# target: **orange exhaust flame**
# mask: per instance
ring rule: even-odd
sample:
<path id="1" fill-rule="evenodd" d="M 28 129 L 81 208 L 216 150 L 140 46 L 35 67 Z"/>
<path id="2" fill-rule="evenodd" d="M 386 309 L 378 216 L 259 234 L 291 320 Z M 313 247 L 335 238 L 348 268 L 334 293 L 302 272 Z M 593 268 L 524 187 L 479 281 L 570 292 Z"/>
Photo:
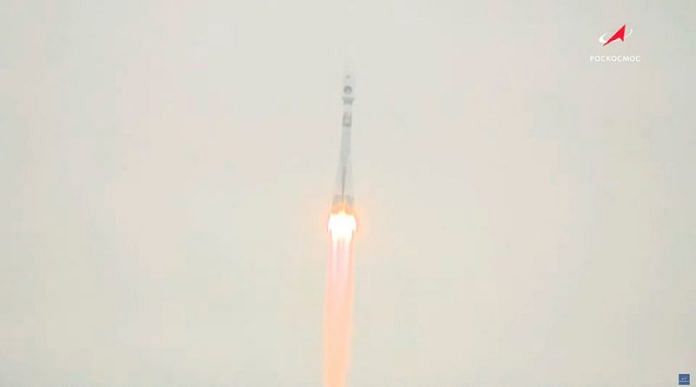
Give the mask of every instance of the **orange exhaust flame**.
<path id="1" fill-rule="evenodd" d="M 349 363 L 353 294 L 353 271 L 352 236 L 356 229 L 356 221 L 354 216 L 342 211 L 331 214 L 328 227 L 332 237 L 332 249 L 328 265 L 324 330 L 324 369 L 325 387 L 345 387 Z"/>

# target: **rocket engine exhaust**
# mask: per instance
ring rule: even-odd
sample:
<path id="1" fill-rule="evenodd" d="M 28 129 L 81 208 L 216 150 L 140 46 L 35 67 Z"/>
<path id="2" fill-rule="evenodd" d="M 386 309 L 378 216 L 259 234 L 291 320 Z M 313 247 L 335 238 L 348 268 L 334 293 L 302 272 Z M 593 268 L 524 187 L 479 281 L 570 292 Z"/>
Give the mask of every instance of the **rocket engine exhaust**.
<path id="1" fill-rule="evenodd" d="M 344 78 L 342 96 L 344 113 L 343 114 L 340 155 L 337 182 L 328 223 L 328 229 L 331 235 L 331 252 L 328 263 L 325 312 L 324 321 L 324 387 L 345 387 L 349 366 L 353 295 L 353 235 L 357 228 L 357 223 L 353 209 L 352 183 L 350 157 L 350 142 L 352 123 L 352 104 L 354 97 L 354 82 L 352 76 L 348 75 Z"/>
<path id="2" fill-rule="evenodd" d="M 328 266 L 328 276 L 326 292 L 324 347 L 325 387 L 345 387 L 348 372 L 350 349 L 350 342 L 352 319 L 353 289 L 353 271 L 352 238 L 349 236 L 333 239 L 330 260 Z"/>

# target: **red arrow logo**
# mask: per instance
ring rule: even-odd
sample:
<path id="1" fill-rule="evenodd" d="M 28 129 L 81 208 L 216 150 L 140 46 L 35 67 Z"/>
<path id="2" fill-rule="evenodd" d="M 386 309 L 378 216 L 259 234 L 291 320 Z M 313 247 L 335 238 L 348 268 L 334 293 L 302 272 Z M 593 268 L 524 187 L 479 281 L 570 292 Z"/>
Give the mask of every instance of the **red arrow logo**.
<path id="1" fill-rule="evenodd" d="M 612 35 L 609 39 L 604 42 L 603 46 L 605 46 L 614 41 L 619 39 L 623 42 L 625 38 L 625 35 L 626 25 L 624 25 Z M 600 42 L 602 39 L 601 38 L 600 36 Z"/>

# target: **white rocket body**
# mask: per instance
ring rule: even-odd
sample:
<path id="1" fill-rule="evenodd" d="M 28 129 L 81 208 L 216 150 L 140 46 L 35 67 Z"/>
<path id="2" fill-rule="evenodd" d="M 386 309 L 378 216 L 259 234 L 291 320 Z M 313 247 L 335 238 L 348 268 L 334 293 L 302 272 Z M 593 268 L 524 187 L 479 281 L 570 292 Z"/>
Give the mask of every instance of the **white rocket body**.
<path id="1" fill-rule="evenodd" d="M 351 141 L 352 119 L 352 105 L 354 98 L 354 91 L 355 84 L 353 76 L 349 74 L 344 77 L 342 93 L 343 109 L 342 126 L 339 165 L 337 177 L 337 183 L 333 198 L 332 207 L 334 211 L 352 212 L 353 201 L 351 161 Z"/>

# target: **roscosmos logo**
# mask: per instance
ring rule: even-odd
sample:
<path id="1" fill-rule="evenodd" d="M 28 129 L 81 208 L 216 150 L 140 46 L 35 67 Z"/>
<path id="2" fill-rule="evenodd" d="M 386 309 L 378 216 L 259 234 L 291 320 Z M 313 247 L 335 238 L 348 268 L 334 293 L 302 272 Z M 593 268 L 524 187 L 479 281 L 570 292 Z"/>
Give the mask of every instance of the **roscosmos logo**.
<path id="1" fill-rule="evenodd" d="M 625 24 L 617 30 L 611 37 L 607 37 L 608 33 L 603 33 L 597 40 L 603 45 L 601 46 L 605 46 L 619 39 L 623 42 L 625 38 L 631 35 L 634 29 L 630 28 L 627 34 L 626 31 L 626 26 Z"/>
<path id="2" fill-rule="evenodd" d="M 629 50 L 631 45 L 623 46 L 622 43 L 621 47 L 611 48 L 599 48 L 597 53 L 589 56 L 590 62 L 599 63 L 635 63 L 641 61 L 641 56 L 633 54 L 625 53 Z M 608 32 L 602 33 L 597 39 L 601 46 L 604 47 L 619 40 L 623 43 L 633 33 L 633 28 L 627 28 L 626 23 L 612 34 Z M 618 52 L 622 54 L 609 55 L 605 54 L 609 52 Z"/>

